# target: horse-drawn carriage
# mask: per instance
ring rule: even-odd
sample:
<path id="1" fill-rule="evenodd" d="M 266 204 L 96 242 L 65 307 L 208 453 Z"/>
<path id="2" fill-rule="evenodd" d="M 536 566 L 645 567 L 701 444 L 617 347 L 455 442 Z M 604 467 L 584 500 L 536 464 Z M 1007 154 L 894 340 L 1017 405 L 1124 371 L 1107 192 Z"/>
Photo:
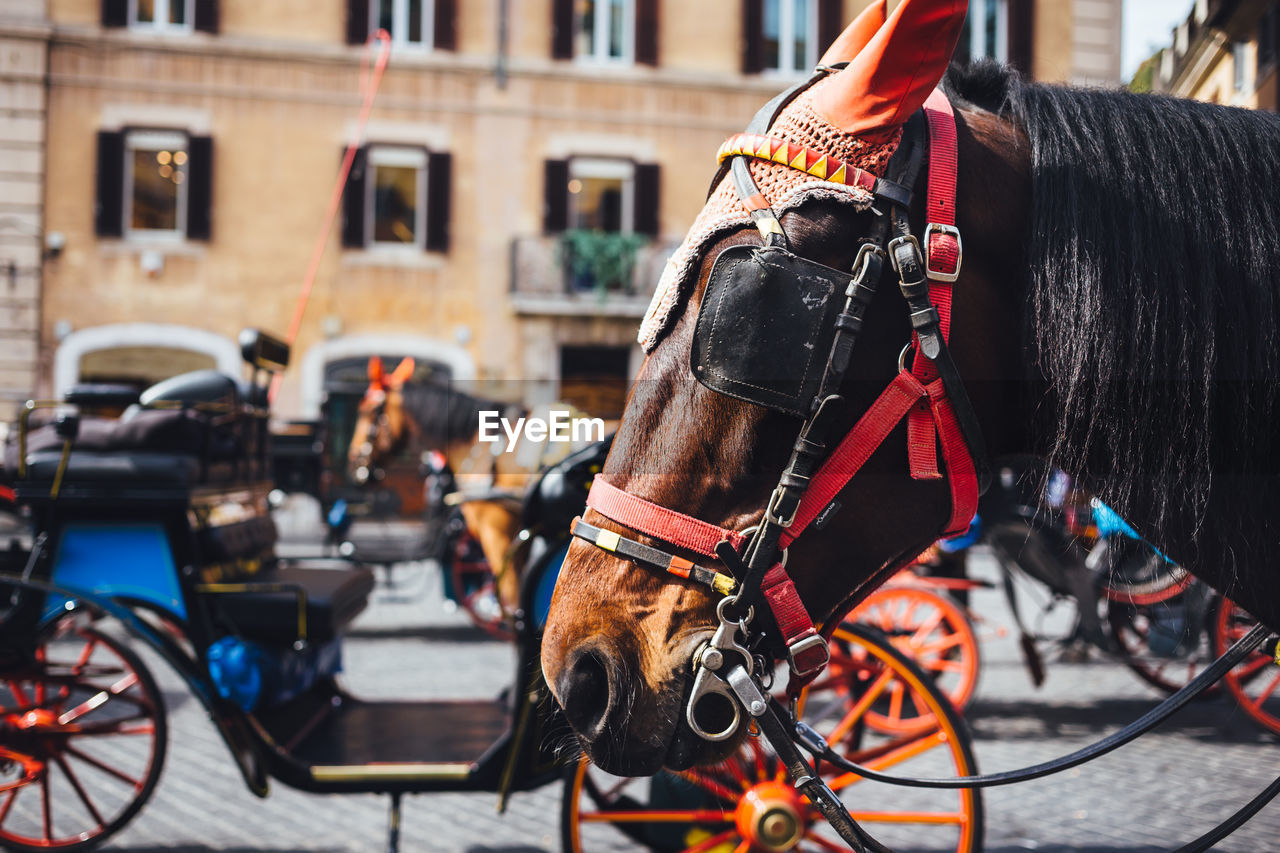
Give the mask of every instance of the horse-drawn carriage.
<path id="1" fill-rule="evenodd" d="M 288 360 L 288 348 L 263 333 L 245 332 L 241 343 L 253 377 L 245 384 L 209 371 L 178 376 L 148 390 L 119 418 L 78 417 L 74 400 L 28 404 L 7 458 L 31 537 L 4 552 L 0 591 L 0 737 L 0 849 L 86 849 L 108 838 L 137 815 L 158 783 L 169 734 L 164 696 L 136 646 L 146 647 L 174 670 L 212 718 L 250 790 L 266 796 L 270 777 L 307 792 L 382 792 L 392 796 L 391 848 L 397 845 L 399 800 L 404 793 L 481 790 L 507 795 L 561 779 L 567 773 L 564 837 L 568 850 L 597 850 L 592 841 L 683 849 L 697 837 L 773 838 L 821 836 L 813 810 L 778 784 L 776 760 L 754 745 L 726 769 L 662 777 L 637 796 L 634 780 L 607 785 L 559 749 L 566 731 L 545 696 L 538 659 L 542 627 L 567 541 L 567 525 L 602 462 L 607 443 L 576 454 L 543 474 L 529 496 L 526 523 L 535 526 L 515 620 L 516 666 L 510 691 L 494 701 L 369 701 L 349 693 L 338 680 L 344 634 L 365 607 L 374 582 L 370 568 L 340 558 L 282 559 L 274 551 L 266 387 Z M 946 775 L 973 772 L 973 755 L 963 723 L 915 667 L 875 635 L 851 628 L 844 636 L 846 665 L 813 692 L 807 717 L 847 753 L 882 767 L 901 765 Z M 864 817 L 933 832 L 938 850 L 978 850 L 981 837 L 981 798 L 969 792 L 944 792 L 906 809 L 884 792 L 861 799 Z M 909 727 L 882 724 L 912 716 Z"/>

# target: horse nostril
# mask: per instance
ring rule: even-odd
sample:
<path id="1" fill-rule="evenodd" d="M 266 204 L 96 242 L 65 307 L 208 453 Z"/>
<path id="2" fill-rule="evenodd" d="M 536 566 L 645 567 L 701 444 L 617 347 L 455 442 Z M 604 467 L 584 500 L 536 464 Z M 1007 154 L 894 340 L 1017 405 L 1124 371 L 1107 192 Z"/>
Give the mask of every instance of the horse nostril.
<path id="1" fill-rule="evenodd" d="M 610 704 L 612 686 L 607 664 L 600 652 L 593 650 L 581 653 L 560 677 L 560 695 L 566 717 L 573 728 L 584 737 L 590 740 L 598 738 L 603 732 Z"/>

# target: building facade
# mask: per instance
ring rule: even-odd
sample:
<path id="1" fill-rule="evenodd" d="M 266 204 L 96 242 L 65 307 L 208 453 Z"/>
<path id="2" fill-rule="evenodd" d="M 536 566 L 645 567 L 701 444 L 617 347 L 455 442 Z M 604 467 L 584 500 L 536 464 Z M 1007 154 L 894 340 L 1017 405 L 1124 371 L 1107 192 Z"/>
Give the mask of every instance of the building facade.
<path id="1" fill-rule="evenodd" d="M 40 308 L 41 273 L 47 250 L 44 239 L 44 187 L 47 128 L 46 73 L 51 32 L 43 0 L 0 0 L 0 95 L 0 421 L 11 421 L 19 407 L 36 389 L 39 372 Z"/>
<path id="2" fill-rule="evenodd" d="M 1187 17 L 1174 31 L 1172 45 L 1162 52 L 1154 87 L 1161 91 L 1215 103 L 1275 111 L 1280 110 L 1280 89 L 1277 84 L 1277 48 L 1280 43 L 1280 2 L 1276 0 L 1196 0 Z"/>
<path id="3" fill-rule="evenodd" d="M 249 325 L 283 334 L 291 322 L 320 234 L 327 238 L 276 408 L 286 416 L 315 416 L 325 395 L 359 386 L 368 355 L 415 356 L 421 375 L 480 380 L 501 396 L 522 397 L 530 380 L 598 415 L 615 416 L 639 359 L 634 333 L 664 261 L 702 205 L 717 146 L 775 92 L 803 75 L 863 0 L 274 0 L 3 0 L 0 33 L 23 67 L 2 67 L 9 118 L 0 131 L 6 197 L 0 249 L 20 270 L 3 299 L 31 306 L 7 312 L 0 403 L 39 394 L 59 394 L 81 381 L 114 381 L 142 385 L 199 366 L 238 372 L 237 331 Z M 1043 79 L 1115 82 L 1119 73 L 1119 0 L 973 0 L 961 54 L 1004 58 Z M 390 58 L 364 133 L 356 140 L 374 32 L 391 34 Z M 341 197 L 332 195 L 339 167 L 350 143 L 357 143 Z M 333 226 L 325 233 L 326 210 L 338 200 Z"/>

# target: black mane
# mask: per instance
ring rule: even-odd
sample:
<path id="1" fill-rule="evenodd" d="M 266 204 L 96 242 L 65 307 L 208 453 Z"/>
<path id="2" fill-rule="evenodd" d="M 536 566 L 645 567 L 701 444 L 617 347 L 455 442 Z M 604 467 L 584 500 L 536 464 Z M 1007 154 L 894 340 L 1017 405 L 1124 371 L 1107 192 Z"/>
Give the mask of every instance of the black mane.
<path id="1" fill-rule="evenodd" d="M 1280 116 L 1160 96 L 1026 83 L 1004 67 L 988 63 L 951 71 L 947 84 L 955 99 L 1005 116 L 1025 131 L 1031 145 L 1032 207 L 1025 245 L 1028 264 L 1026 342 L 1030 357 L 1049 390 L 1042 414 L 1052 418 L 1049 447 L 1040 448 L 1059 468 L 1097 474 L 1107 500 L 1126 516 L 1145 520 L 1158 542 L 1165 534 L 1200 546 L 1198 533 L 1209 532 L 1215 546 L 1198 555 L 1238 564 L 1221 568 L 1229 578 L 1245 557 L 1231 545 L 1232 531 L 1257 535 L 1262 524 L 1271 545 L 1275 521 L 1248 517 L 1269 511 L 1275 502 L 1233 501 L 1226 491 L 1270 490 L 1257 476 L 1280 474 L 1275 421 L 1280 348 Z M 1237 504 L 1241 515 L 1219 512 L 1205 513 Z M 1201 530 L 1202 523 L 1219 525 L 1216 531 Z"/>
<path id="2" fill-rule="evenodd" d="M 452 443 L 472 440 L 478 429 L 480 412 L 486 410 L 507 414 L 509 404 L 473 395 L 459 389 L 458 383 L 423 382 L 406 384 L 403 389 L 405 410 L 417 427 L 422 445 L 441 449 Z"/>

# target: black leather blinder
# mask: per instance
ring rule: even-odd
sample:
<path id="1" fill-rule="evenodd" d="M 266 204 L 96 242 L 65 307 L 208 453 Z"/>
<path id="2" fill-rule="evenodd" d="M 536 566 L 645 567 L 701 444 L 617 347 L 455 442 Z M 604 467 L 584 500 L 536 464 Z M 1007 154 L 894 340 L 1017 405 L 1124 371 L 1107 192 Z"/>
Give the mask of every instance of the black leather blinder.
<path id="1" fill-rule="evenodd" d="M 697 380 L 713 391 L 795 416 L 807 417 L 822 380 L 835 334 L 835 321 L 853 275 L 798 257 L 783 248 L 743 245 L 726 248 L 715 260 L 701 304 L 693 339 L 691 366 Z"/>

